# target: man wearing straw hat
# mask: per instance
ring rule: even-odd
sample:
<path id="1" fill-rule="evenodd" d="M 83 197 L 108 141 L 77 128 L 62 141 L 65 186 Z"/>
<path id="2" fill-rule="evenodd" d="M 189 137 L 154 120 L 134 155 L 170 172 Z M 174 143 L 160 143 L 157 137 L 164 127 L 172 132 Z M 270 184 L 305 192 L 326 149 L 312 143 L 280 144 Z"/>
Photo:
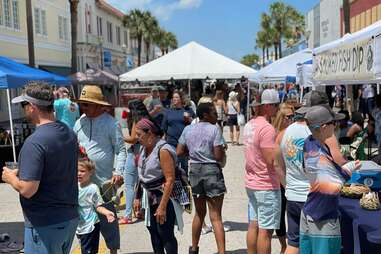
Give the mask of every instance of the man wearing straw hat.
<path id="1" fill-rule="evenodd" d="M 116 119 L 104 111 L 104 106 L 112 106 L 105 101 L 101 90 L 98 86 L 90 85 L 86 85 L 82 91 L 78 103 L 83 114 L 77 121 L 73 129 L 77 134 L 79 145 L 84 148 L 88 157 L 95 165 L 96 170 L 93 182 L 97 184 L 104 193 L 102 193 L 106 208 L 112 211 L 116 214 L 114 204 L 110 198 L 106 193 L 112 185 L 121 183 L 126 157 L 126 151 L 121 129 Z M 120 237 L 118 223 L 108 223 L 106 217 L 99 215 L 101 232 L 111 253 L 116 253 L 120 246 Z"/>
<path id="2" fill-rule="evenodd" d="M 2 179 L 20 193 L 20 201 L 25 219 L 24 248 L 24 253 L 32 253 L 47 254 L 52 253 L 69 254 L 73 239 L 78 223 L 78 193 L 77 170 L 78 144 L 75 134 L 67 125 L 55 120 L 53 109 L 54 96 L 50 85 L 37 82 L 26 86 L 22 95 L 13 99 L 11 103 L 20 103 L 28 121 L 36 125 L 36 131 L 26 139 L 20 152 L 18 169 L 11 169 L 4 167 Z"/>

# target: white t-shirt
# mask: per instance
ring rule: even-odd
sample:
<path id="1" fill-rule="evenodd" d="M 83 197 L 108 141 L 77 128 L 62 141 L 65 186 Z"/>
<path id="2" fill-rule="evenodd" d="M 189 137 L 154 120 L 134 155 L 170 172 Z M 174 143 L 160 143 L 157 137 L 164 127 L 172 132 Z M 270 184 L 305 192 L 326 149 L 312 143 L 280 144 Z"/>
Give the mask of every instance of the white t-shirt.
<path id="1" fill-rule="evenodd" d="M 307 125 L 301 123 L 295 122 L 287 128 L 285 132 L 280 145 L 281 151 L 286 168 L 286 187 L 285 194 L 286 198 L 290 201 L 305 202 L 307 198 L 309 192 L 310 184 L 308 179 L 304 172 L 303 167 L 303 162 L 304 158 L 303 153 L 303 148 L 305 140 L 311 133 Z"/>

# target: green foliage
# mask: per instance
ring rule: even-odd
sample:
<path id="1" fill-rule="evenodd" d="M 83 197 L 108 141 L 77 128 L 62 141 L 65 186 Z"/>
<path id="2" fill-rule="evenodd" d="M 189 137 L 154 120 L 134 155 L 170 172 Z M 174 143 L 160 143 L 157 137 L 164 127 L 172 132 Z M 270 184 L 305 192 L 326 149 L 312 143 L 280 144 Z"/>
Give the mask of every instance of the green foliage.
<path id="1" fill-rule="evenodd" d="M 301 14 L 293 7 L 280 1 L 270 4 L 269 13 L 270 14 L 262 13 L 261 18 L 261 26 L 262 30 L 257 33 L 256 43 L 258 48 L 262 48 L 263 52 L 272 46 L 274 46 L 275 56 L 277 60 L 279 51 L 279 57 L 282 57 L 282 43 L 283 41 L 287 43 L 287 46 L 292 46 L 301 39 L 305 32 L 305 23 L 304 16 Z"/>
<path id="2" fill-rule="evenodd" d="M 258 64 L 259 62 L 259 56 L 256 54 L 249 54 L 244 56 L 243 56 L 240 62 L 245 65 L 249 66 L 250 67 L 255 64 Z"/>

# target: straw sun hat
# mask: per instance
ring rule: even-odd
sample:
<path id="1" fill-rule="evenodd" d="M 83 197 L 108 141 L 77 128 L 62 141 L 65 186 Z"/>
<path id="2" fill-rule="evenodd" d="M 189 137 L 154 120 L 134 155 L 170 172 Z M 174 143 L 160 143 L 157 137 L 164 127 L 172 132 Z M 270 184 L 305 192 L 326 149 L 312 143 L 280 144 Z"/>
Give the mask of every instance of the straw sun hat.
<path id="1" fill-rule="evenodd" d="M 79 103 L 92 103 L 107 106 L 108 106 L 112 105 L 105 101 L 104 97 L 101 90 L 98 86 L 92 85 L 87 85 L 83 87 L 80 97 L 77 101 Z"/>

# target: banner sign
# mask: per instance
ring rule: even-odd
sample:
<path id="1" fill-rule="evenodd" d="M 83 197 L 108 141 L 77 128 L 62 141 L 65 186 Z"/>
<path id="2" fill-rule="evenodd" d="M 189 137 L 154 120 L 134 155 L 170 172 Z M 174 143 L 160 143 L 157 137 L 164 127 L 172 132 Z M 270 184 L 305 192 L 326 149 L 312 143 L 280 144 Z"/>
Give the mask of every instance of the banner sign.
<path id="1" fill-rule="evenodd" d="M 314 56 L 314 74 L 313 76 L 315 80 L 338 80 L 336 81 L 345 80 L 370 80 L 374 79 L 374 38 L 369 38 L 367 39 L 349 44 L 345 44 L 339 47 L 319 53 Z"/>

